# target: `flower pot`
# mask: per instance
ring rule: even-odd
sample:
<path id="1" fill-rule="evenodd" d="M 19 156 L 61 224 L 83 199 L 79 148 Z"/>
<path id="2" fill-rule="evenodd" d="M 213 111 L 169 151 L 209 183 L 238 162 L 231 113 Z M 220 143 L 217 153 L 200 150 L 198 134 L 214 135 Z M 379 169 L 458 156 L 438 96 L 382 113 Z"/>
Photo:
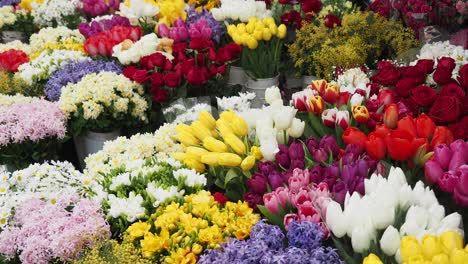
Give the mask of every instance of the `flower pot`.
<path id="1" fill-rule="evenodd" d="M 28 37 L 25 33 L 18 31 L 2 31 L 1 33 L 1 37 L 2 43 L 6 43 L 5 44 L 13 41 L 18 40 L 24 43 L 28 43 Z"/>
<path id="2" fill-rule="evenodd" d="M 303 80 L 302 76 L 300 77 L 294 77 L 290 76 L 286 78 L 285 88 L 284 91 L 287 102 L 288 101 L 291 99 L 292 95 L 293 94 L 303 89 Z"/>
<path id="3" fill-rule="evenodd" d="M 78 159 L 80 163 L 81 168 L 84 169 L 85 167 L 85 163 L 84 161 L 86 157 L 99 151 L 103 149 L 104 142 L 108 141 L 113 140 L 120 136 L 120 130 L 107 133 L 100 133 L 88 131 L 85 132 L 81 135 L 74 137 L 74 141 L 77 153 Z"/>
<path id="4" fill-rule="evenodd" d="M 303 76 L 303 88 L 308 88 L 306 87 L 310 85 L 312 81 L 317 80 L 319 79 L 315 76 Z"/>
<path id="5" fill-rule="evenodd" d="M 265 90 L 273 86 L 278 86 L 279 84 L 279 75 L 277 76 L 272 78 L 260 79 L 254 80 L 248 77 L 247 76 L 247 81 L 245 85 L 245 88 L 246 92 L 252 92 L 256 94 L 256 96 L 254 100 L 252 100 L 251 105 L 252 108 L 261 108 L 265 102 Z"/>
<path id="6" fill-rule="evenodd" d="M 244 85 L 246 81 L 246 76 L 244 71 L 243 68 L 235 66 L 230 66 L 229 70 L 228 85 Z"/>

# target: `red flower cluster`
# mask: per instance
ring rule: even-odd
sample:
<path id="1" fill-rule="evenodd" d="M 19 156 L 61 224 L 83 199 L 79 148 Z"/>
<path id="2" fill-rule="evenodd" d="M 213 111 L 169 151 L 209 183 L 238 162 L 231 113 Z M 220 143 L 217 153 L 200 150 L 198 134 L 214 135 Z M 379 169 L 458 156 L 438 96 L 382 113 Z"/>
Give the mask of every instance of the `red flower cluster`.
<path id="1" fill-rule="evenodd" d="M 298 11 L 293 9 L 281 15 L 280 19 L 282 24 L 289 25 L 295 25 L 296 29 L 300 29 L 304 22 L 309 22 L 311 18 L 321 10 L 322 6 L 322 2 L 318 0 L 279 0 L 278 2 L 283 5 L 293 5 L 300 4 L 301 8 L 302 14 Z M 339 18 L 333 15 L 330 16 L 334 16 L 329 18 L 327 23 L 327 17 L 325 22 L 327 26 L 333 24 L 337 25 L 341 24 Z"/>
<path id="2" fill-rule="evenodd" d="M 460 131 L 468 122 L 465 118 L 468 113 L 468 97 L 465 92 L 468 87 L 468 64 L 459 69 L 457 81 L 453 77 L 456 66 L 455 61 L 451 58 L 446 57 L 438 59 L 438 65 L 434 69 L 434 61 L 430 60 L 419 60 L 415 66 L 410 66 L 396 67 L 392 63 L 384 61 L 378 64 L 378 73 L 371 77 L 372 85 L 377 85 L 379 89 L 383 87 L 392 87 L 391 91 L 384 89 L 385 93 L 392 92 L 393 102 L 398 104 L 400 113 L 403 116 L 407 115 L 415 117 L 419 112 L 426 112 L 433 119 L 436 124 L 441 125 L 455 124 L 452 129 L 457 131 L 457 138 L 465 139 L 468 135 L 467 131 L 463 136 Z M 426 84 L 427 75 L 432 75 L 432 79 L 438 84 L 435 86 Z"/>
<path id="3" fill-rule="evenodd" d="M 26 53 L 20 50 L 12 49 L 8 50 L 0 53 L 0 71 L 5 71 L 14 72 L 18 71 L 18 67 L 23 64 L 29 62 L 29 59 Z"/>
<path id="4" fill-rule="evenodd" d="M 170 61 L 162 53 L 155 53 L 151 55 L 143 57 L 140 61 L 141 67 L 129 66 L 124 69 L 123 74 L 128 78 L 142 84 L 148 84 L 154 101 L 161 103 L 166 102 L 176 94 L 175 89 L 186 85 L 195 86 L 202 86 L 218 75 L 225 75 L 227 62 L 237 59 L 240 55 L 241 47 L 234 43 L 230 43 L 216 51 L 212 42 L 206 43 L 203 41 L 192 40 L 189 46 L 184 42 L 178 43 L 174 45 L 173 50 L 174 60 Z M 190 50 L 197 50 L 196 56 L 192 57 Z"/>
<path id="5" fill-rule="evenodd" d="M 143 33 L 142 28 L 134 26 L 129 27 L 119 26 L 115 26 L 110 30 L 101 32 L 91 37 L 86 40 L 84 48 L 87 54 L 94 56 L 98 55 L 107 56 L 112 56 L 112 48 L 127 39 L 134 41 L 138 41 L 141 37 Z"/>

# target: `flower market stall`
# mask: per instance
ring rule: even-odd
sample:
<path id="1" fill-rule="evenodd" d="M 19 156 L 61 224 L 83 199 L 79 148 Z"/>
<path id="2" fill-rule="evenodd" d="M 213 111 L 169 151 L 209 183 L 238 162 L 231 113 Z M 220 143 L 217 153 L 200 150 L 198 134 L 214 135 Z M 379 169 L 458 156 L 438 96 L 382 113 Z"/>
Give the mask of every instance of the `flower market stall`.
<path id="1" fill-rule="evenodd" d="M 292 264 L 468 264 L 468 126 L 468 2 L 464 0 L 264 0 L 0 0 L 0 263 L 50 264 L 63 263 L 86 264 L 142 263 L 193 264 L 225 263 Z"/>

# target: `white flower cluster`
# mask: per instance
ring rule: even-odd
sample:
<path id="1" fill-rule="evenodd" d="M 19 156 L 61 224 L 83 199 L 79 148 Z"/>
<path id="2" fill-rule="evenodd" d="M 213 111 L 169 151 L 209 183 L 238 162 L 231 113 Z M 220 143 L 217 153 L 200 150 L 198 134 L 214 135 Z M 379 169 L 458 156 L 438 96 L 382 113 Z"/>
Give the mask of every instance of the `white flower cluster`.
<path id="1" fill-rule="evenodd" d="M 45 0 L 42 4 L 32 3 L 32 14 L 34 18 L 34 23 L 43 27 L 60 25 L 58 26 L 66 26 L 66 22 L 65 17 L 70 16 L 75 14 L 80 6 L 81 2 L 78 0 Z"/>
<path id="2" fill-rule="evenodd" d="M 120 10 L 119 14 L 128 18 L 132 25 L 139 25 L 139 18 L 146 19 L 148 23 L 153 20 L 155 16 L 160 12 L 159 6 L 151 3 L 155 1 L 135 0 L 126 0 L 122 3 L 121 3 L 119 8 Z"/>
<path id="3" fill-rule="evenodd" d="M 10 106 L 19 103 L 28 103 L 40 100 L 40 98 L 36 97 L 28 97 L 21 94 L 12 95 L 0 94 L 0 108 Z"/>
<path id="4" fill-rule="evenodd" d="M 89 156 L 85 159 L 86 166 L 85 173 L 91 177 L 95 177 L 100 173 L 110 173 L 112 170 L 135 161 L 148 158 L 156 154 L 160 158 L 166 158 L 172 153 L 182 151 L 182 146 L 177 143 L 175 124 L 165 124 L 153 133 L 139 134 L 135 135 L 130 138 L 120 137 L 113 141 L 109 141 L 105 142 L 103 149 L 96 153 Z"/>
<path id="5" fill-rule="evenodd" d="M 461 46 L 452 45 L 449 41 L 445 41 L 441 42 L 437 42 L 425 44 L 421 49 L 417 59 L 429 59 L 434 60 L 437 64 L 437 59 L 443 57 L 448 57 L 452 58 L 456 61 L 457 65 L 463 65 L 468 63 L 468 51 Z"/>
<path id="6" fill-rule="evenodd" d="M 219 112 L 222 112 L 232 110 L 236 113 L 247 111 L 249 108 L 250 110 L 251 102 L 256 96 L 256 94 L 247 92 L 248 93 L 239 93 L 239 96 L 216 98 L 217 100 L 218 108 Z"/>
<path id="7" fill-rule="evenodd" d="M 266 90 L 265 95 L 266 101 L 270 106 L 265 106 L 261 109 L 250 109 L 238 114 L 244 118 L 250 129 L 255 129 L 256 137 L 259 138 L 261 151 L 265 159 L 270 161 L 274 160 L 276 154 L 279 150 L 278 144 L 284 144 L 286 139 L 290 136 L 294 138 L 298 138 L 302 136 L 306 123 L 294 117 L 298 111 L 294 107 L 283 105 L 280 92 L 278 87 L 271 87 Z"/>
<path id="8" fill-rule="evenodd" d="M 444 207 L 439 204 L 434 193 L 429 187 L 425 188 L 423 182 L 418 182 L 413 189 L 407 182 L 402 169 L 392 167 L 388 179 L 376 174 L 365 180 L 365 195 L 361 197 L 357 192 L 347 194 L 344 204 L 344 211 L 340 205 L 333 201 L 327 206 L 326 221 L 327 225 L 336 237 L 340 238 L 346 235 L 350 237 L 354 252 L 363 253 L 369 248 L 373 241 L 379 244 L 384 253 L 390 256 L 394 256 L 399 260 L 400 239 L 405 235 L 414 236 L 419 240 L 426 234 L 438 235 L 449 230 L 455 230 L 463 234 L 460 228 L 461 216 L 457 213 L 446 216 Z M 404 212 L 404 222 L 398 231 L 393 225 L 397 222 L 396 216 Z M 377 238 L 378 231 L 384 231 L 382 238 Z"/>
<path id="9" fill-rule="evenodd" d="M 30 39 L 30 43 L 31 53 L 35 53 L 43 50 L 44 46 L 52 44 L 57 44 L 66 42 L 79 43 L 84 43 L 85 37 L 77 30 L 73 30 L 63 26 L 60 26 L 55 28 L 51 27 L 42 28 L 38 33 L 31 35 Z"/>
<path id="10" fill-rule="evenodd" d="M 193 106 L 188 108 L 182 103 L 176 103 L 171 106 L 163 110 L 166 120 L 174 124 L 179 124 L 183 123 L 187 124 L 192 122 L 198 119 L 198 114 L 204 111 L 211 112 L 211 106 L 207 104 L 203 103 L 196 104 Z"/>
<path id="11" fill-rule="evenodd" d="M 18 69 L 18 75 L 27 83 L 31 85 L 35 82 L 43 81 L 44 80 L 48 80 L 50 76 L 62 66 L 67 63 L 71 61 L 81 61 L 87 58 L 82 52 L 69 50 L 44 50 L 38 57 L 31 61 L 27 63 L 21 65 Z"/>
<path id="12" fill-rule="evenodd" d="M 124 65 L 128 65 L 134 63 L 138 63 L 142 57 L 152 54 L 156 52 L 160 43 L 160 40 L 155 33 L 151 33 L 142 37 L 140 40 L 134 43 L 129 40 L 127 40 L 113 47 L 113 52 L 112 56 L 118 58 L 119 62 Z M 164 54 L 168 59 L 172 60 L 173 59 L 172 55 L 162 52 L 160 53 Z"/>
<path id="13" fill-rule="evenodd" d="M 1 7 L 0 8 L 0 29 L 6 25 L 13 25 L 16 21 L 16 16 L 14 12 L 14 7 L 9 5 Z"/>
<path id="14" fill-rule="evenodd" d="M 123 75 L 110 72 L 101 72 L 87 75 L 79 82 L 75 84 L 69 84 L 62 89 L 62 93 L 59 102 L 59 107 L 68 117 L 77 111 L 80 105 L 83 109 L 83 118 L 87 120 L 97 119 L 104 111 L 114 111 L 112 115 L 125 115 L 127 113 L 133 117 L 143 121 L 147 119 L 145 112 L 149 105 L 143 96 L 144 92 L 143 88 L 137 83 L 130 80 Z M 130 114 L 130 104 L 134 106 Z"/>
<path id="15" fill-rule="evenodd" d="M 4 172 L 0 173 L 0 228 L 3 228 L 11 220 L 12 212 L 18 205 L 32 198 L 40 198 L 55 203 L 60 196 L 73 193 L 82 194 L 85 187 L 91 182 L 86 180 L 85 176 L 74 168 L 73 165 L 67 162 L 59 162 L 53 161 L 48 163 L 30 165 L 28 168 L 10 173 Z"/>
<path id="16" fill-rule="evenodd" d="M 348 92 L 351 94 L 355 94 L 356 90 L 358 89 L 365 90 L 368 98 L 370 93 L 370 88 L 366 87 L 369 82 L 370 84 L 370 80 L 365 72 L 364 72 L 359 68 L 353 68 L 348 70 L 347 70 L 338 76 L 336 83 L 340 88 L 340 92 Z"/>
<path id="17" fill-rule="evenodd" d="M 205 176 L 195 171 L 197 170 L 191 169 L 180 169 L 172 173 L 177 180 L 182 179 L 184 180 L 184 184 L 189 187 L 201 186 L 205 186 L 207 184 L 207 180 Z"/>
<path id="18" fill-rule="evenodd" d="M 8 51 L 9 50 L 13 49 L 20 50 L 24 52 L 29 56 L 33 53 L 31 49 L 31 46 L 22 42 L 18 40 L 16 40 L 4 44 L 0 44 L 0 52 Z"/>
<path id="19" fill-rule="evenodd" d="M 140 194 L 136 195 L 132 192 L 128 198 L 119 198 L 112 194 L 108 198 L 108 202 L 110 207 L 108 215 L 112 216 L 113 218 L 117 218 L 121 216 L 125 216 L 128 222 L 133 222 L 138 219 L 143 218 L 146 214 L 145 209 L 142 205 L 144 200 Z"/>
<path id="20" fill-rule="evenodd" d="M 249 0 L 221 0 L 221 6 L 217 8 L 212 8 L 211 12 L 214 18 L 218 21 L 223 21 L 229 19 L 236 21 L 247 22 L 251 17 L 255 17 L 261 19 L 272 16 L 271 10 L 268 10 L 265 2 L 261 1 Z"/>

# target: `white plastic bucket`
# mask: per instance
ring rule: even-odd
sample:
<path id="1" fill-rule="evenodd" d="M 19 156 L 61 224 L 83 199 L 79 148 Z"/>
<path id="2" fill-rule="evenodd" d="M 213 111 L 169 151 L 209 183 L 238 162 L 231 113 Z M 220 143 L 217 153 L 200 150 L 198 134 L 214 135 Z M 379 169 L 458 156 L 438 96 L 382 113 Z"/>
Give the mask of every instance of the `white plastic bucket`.
<path id="1" fill-rule="evenodd" d="M 250 78 L 247 78 L 247 81 L 245 86 L 245 90 L 248 92 L 254 92 L 256 95 L 255 99 L 252 101 L 251 106 L 253 108 L 261 108 L 265 102 L 265 90 L 273 86 L 278 86 L 279 84 L 279 76 L 276 76 L 276 77 L 264 79 L 260 79 L 254 80 Z"/>

